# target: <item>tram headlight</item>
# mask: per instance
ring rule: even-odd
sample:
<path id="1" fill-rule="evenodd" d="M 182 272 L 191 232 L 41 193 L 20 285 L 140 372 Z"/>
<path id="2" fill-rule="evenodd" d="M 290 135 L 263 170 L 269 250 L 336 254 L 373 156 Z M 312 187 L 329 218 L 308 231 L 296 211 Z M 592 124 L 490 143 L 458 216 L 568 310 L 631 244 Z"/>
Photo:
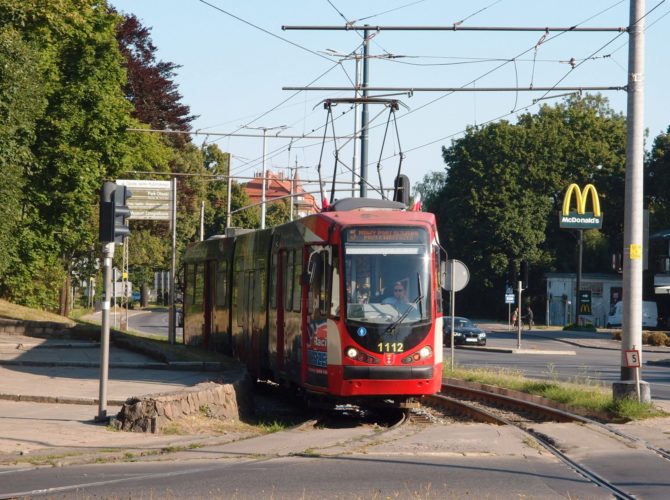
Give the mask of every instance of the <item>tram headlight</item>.
<path id="1" fill-rule="evenodd" d="M 432 354 L 432 350 L 429 346 L 425 346 L 421 348 L 419 352 L 421 359 L 425 359 L 431 356 Z"/>
<path id="2" fill-rule="evenodd" d="M 355 348 L 351 347 L 348 347 L 345 352 L 346 356 L 352 359 L 356 359 L 358 352 Z"/>

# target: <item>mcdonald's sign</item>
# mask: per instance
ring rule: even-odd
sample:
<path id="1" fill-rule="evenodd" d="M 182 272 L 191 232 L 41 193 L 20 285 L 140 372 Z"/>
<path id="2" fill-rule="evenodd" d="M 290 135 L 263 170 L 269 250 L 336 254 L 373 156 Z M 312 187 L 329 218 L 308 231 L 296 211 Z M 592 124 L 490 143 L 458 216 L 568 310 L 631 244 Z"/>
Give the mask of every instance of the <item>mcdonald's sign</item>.
<path id="1" fill-rule="evenodd" d="M 598 194 L 595 188 L 592 184 L 587 184 L 582 191 L 577 184 L 573 183 L 567 189 L 563 202 L 562 210 L 559 215 L 559 223 L 561 228 L 576 229 L 583 229 L 602 228 L 602 223 L 603 215 L 600 209 L 600 204 Z M 592 211 L 587 213 L 586 206 L 589 195 L 591 199 Z M 571 202 L 574 194 L 576 204 L 575 211 L 571 207 Z"/>

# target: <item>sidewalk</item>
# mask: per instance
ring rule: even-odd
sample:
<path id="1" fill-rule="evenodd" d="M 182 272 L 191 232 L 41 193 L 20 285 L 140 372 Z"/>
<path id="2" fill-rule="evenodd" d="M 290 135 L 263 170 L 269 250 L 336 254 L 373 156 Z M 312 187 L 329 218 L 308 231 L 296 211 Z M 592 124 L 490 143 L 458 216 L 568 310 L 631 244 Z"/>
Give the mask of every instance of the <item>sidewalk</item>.
<path id="1" fill-rule="evenodd" d="M 611 334 L 607 331 L 603 332 L 591 332 L 564 330 L 560 327 L 543 327 L 531 330 L 523 329 L 522 336 L 530 336 L 548 338 L 571 345 L 582 347 L 612 350 L 621 350 L 621 342 L 611 338 Z M 517 331 L 514 327 L 511 331 L 508 331 L 508 325 L 504 323 L 489 322 L 482 320 L 481 322 L 475 321 L 482 329 L 496 333 L 516 335 Z M 670 359 L 670 347 L 664 346 L 660 346 L 642 345 L 642 352 L 667 353 Z"/>
<path id="2" fill-rule="evenodd" d="M 66 450 L 98 448 L 113 449 L 162 447 L 189 440 L 188 436 L 173 436 L 118 432 L 107 426 L 93 421 L 99 414 L 100 374 L 100 345 L 96 342 L 83 340 L 45 339 L 15 335 L 0 334 L 0 463 L 8 463 L 20 456 L 51 448 Z M 171 363 L 158 361 L 147 355 L 120 348 L 112 344 L 110 348 L 108 380 L 106 387 L 106 416 L 114 416 L 128 398 L 184 390 L 202 382 L 213 381 L 222 382 L 225 377 L 237 376 L 231 372 L 205 370 L 206 366 L 201 363 Z M 199 370 L 184 370 L 199 367 Z"/>

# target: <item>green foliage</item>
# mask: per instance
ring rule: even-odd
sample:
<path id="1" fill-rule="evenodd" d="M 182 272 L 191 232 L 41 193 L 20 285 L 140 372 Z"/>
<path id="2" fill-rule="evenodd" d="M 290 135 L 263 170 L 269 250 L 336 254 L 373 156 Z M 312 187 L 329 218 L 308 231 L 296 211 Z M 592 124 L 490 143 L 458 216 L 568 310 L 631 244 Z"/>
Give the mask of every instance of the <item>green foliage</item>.
<path id="1" fill-rule="evenodd" d="M 20 33 L 11 27 L 5 26 L 0 29 L 0 197 L 3 201 L 4 211 L 0 221 L 0 288 L 5 286 L 3 276 L 17 260 L 20 240 L 17 236 L 20 232 L 22 209 L 22 193 L 26 182 L 25 173 L 34 160 L 30 147 L 35 135 L 36 119 L 42 115 L 46 103 L 43 93 L 40 55 L 34 44 L 23 40 Z"/>
<path id="2" fill-rule="evenodd" d="M 647 159 L 647 164 L 645 184 L 645 193 L 649 202 L 650 220 L 650 231 L 653 232 L 670 227 L 670 126 L 665 133 L 659 134 L 654 140 L 652 147 Z"/>
<path id="3" fill-rule="evenodd" d="M 426 210 L 436 213 L 441 240 L 451 257 L 461 260 L 470 268 L 470 282 L 461 299 L 465 314 L 491 314 L 491 304 L 498 304 L 502 316 L 504 305 L 499 301 L 511 262 L 517 267 L 521 260 L 529 261 L 531 269 L 531 289 L 526 292 L 530 297 L 545 293 L 540 278 L 547 271 L 574 271 L 577 246 L 572 232 L 558 228 L 558 216 L 566 187 L 573 181 L 582 186 L 590 181 L 597 186 L 605 216 L 603 231 L 585 232 L 588 255 L 583 261 L 594 267 L 584 268 L 592 272 L 608 270 L 609 258 L 603 259 L 613 248 L 620 248 L 623 217 L 621 200 L 623 196 L 626 128 L 624 118 L 610 109 L 605 99 L 599 96 L 573 97 L 556 106 L 543 106 L 538 113 L 520 115 L 516 124 L 502 121 L 479 127 L 470 127 L 462 138 L 453 141 L 451 146 L 443 149 L 447 176 L 429 175 L 416 189 L 424 192 Z"/>
<path id="4" fill-rule="evenodd" d="M 232 190 L 231 199 L 232 226 L 253 229 L 260 227 L 260 206 L 251 206 L 251 201 L 243 186 L 233 182 L 231 189 Z"/>
<path id="5" fill-rule="evenodd" d="M 279 200 L 268 205 L 266 212 L 266 227 L 274 227 L 290 221 L 290 202 L 287 200 Z"/>

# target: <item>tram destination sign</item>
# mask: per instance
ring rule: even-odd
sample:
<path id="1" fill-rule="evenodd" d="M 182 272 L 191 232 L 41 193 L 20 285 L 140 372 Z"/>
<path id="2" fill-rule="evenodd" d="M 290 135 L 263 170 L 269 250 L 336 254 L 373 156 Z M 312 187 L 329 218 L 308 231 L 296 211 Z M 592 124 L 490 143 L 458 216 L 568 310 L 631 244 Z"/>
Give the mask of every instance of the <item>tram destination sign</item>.
<path id="1" fill-rule="evenodd" d="M 347 231 L 347 242 L 366 243 L 399 242 L 418 242 L 422 241 L 423 231 L 415 228 L 358 228 Z"/>
<path id="2" fill-rule="evenodd" d="M 132 194 L 127 203 L 131 211 L 130 220 L 170 220 L 171 190 L 171 181 L 137 180 L 116 180 L 117 184 L 124 185 L 130 189 Z"/>

